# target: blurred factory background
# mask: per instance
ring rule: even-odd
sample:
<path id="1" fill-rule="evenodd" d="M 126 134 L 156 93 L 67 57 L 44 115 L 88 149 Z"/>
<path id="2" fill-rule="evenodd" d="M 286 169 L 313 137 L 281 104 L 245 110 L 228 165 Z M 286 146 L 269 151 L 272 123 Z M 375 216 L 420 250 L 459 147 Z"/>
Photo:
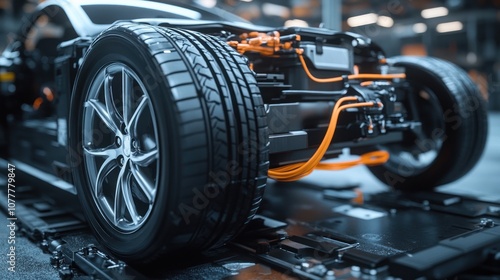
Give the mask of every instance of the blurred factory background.
<path id="1" fill-rule="evenodd" d="M 286 25 L 323 27 L 359 33 L 371 38 L 385 49 L 388 56 L 401 55 L 431 55 L 451 61 L 465 69 L 478 85 L 482 93 L 489 102 L 490 110 L 500 110 L 500 51 L 500 0 L 479 0 L 475 1 L 455 0 L 379 0 L 373 1 L 359 0 L 188 0 L 182 2 L 193 2 L 208 8 L 218 7 L 238 15 L 256 24 L 271 26 L 281 26 Z M 11 35 L 20 25 L 23 15 L 33 10 L 39 0 L 0 0 L 0 50 L 3 50 Z"/>

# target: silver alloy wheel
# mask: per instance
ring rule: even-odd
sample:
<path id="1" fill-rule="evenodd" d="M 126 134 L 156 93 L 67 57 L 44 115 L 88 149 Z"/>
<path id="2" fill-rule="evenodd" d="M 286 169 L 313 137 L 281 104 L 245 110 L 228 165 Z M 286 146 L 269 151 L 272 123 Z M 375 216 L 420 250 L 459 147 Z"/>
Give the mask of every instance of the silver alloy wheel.
<path id="1" fill-rule="evenodd" d="M 82 142 L 86 174 L 90 183 L 93 198 L 101 213 L 111 225 L 124 232 L 132 232 L 140 228 L 152 211 L 156 196 L 159 173 L 159 151 L 158 130 L 149 94 L 144 85 L 133 70 L 125 64 L 119 63 L 113 63 L 101 69 L 96 75 L 92 81 L 84 103 Z"/>

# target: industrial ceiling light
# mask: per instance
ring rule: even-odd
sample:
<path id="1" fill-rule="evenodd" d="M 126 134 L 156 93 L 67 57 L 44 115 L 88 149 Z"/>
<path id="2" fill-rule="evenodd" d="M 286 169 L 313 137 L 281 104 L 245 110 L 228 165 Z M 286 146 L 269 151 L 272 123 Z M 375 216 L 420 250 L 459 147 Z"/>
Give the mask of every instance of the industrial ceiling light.
<path id="1" fill-rule="evenodd" d="M 276 16 L 284 18 L 289 18 L 290 16 L 290 9 L 284 6 L 271 3 L 263 3 L 262 6 L 263 13 L 268 16 Z"/>
<path id="2" fill-rule="evenodd" d="M 415 33 L 423 33 L 427 31 L 427 25 L 424 23 L 415 23 L 412 28 Z"/>
<path id="3" fill-rule="evenodd" d="M 377 24 L 380 26 L 388 28 L 392 27 L 394 25 L 394 21 L 391 17 L 387 16 L 379 16 L 377 20 Z"/>
<path id="4" fill-rule="evenodd" d="M 217 2 L 216 0 L 197 0 L 196 3 L 198 3 L 198 4 L 207 8 L 214 8 L 216 6 Z"/>
<path id="5" fill-rule="evenodd" d="M 285 21 L 284 26 L 287 27 L 309 27 L 309 25 L 306 21 L 298 19 L 291 19 L 293 20 L 289 20 Z"/>
<path id="6" fill-rule="evenodd" d="M 426 9 L 422 10 L 421 15 L 422 17 L 427 19 L 430 18 L 440 17 L 448 15 L 448 9 L 445 7 L 438 7 L 434 8 Z"/>
<path id="7" fill-rule="evenodd" d="M 366 25 L 373 24 L 377 22 L 378 18 L 377 14 L 373 13 L 367 13 L 369 14 L 365 14 L 348 18 L 347 21 L 348 25 L 352 27 L 356 27 Z"/>
<path id="8" fill-rule="evenodd" d="M 449 22 L 438 24 L 436 28 L 437 32 L 442 33 L 457 31 L 462 30 L 463 28 L 463 24 L 459 21 L 452 21 L 454 22 Z"/>

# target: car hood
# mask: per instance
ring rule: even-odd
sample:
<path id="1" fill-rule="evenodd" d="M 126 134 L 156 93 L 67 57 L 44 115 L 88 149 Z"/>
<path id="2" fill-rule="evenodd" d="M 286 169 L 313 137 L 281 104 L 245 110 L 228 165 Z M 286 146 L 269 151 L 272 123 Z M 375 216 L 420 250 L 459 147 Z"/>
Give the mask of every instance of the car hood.
<path id="1" fill-rule="evenodd" d="M 356 46 L 362 47 L 364 46 L 382 50 L 369 38 L 355 33 L 338 31 L 324 28 L 306 27 L 272 27 L 256 25 L 251 23 L 241 22 L 217 21 L 197 20 L 175 19 L 148 18 L 146 19 L 140 19 L 132 20 L 132 22 L 148 24 L 166 27 L 182 28 L 201 31 L 209 33 L 214 33 L 222 31 L 228 31 L 235 34 L 254 31 L 266 33 L 273 31 L 278 31 L 284 34 L 289 34 L 293 33 L 303 35 L 301 36 L 321 37 L 326 39 L 343 37 L 344 38 L 348 38 L 356 41 Z"/>

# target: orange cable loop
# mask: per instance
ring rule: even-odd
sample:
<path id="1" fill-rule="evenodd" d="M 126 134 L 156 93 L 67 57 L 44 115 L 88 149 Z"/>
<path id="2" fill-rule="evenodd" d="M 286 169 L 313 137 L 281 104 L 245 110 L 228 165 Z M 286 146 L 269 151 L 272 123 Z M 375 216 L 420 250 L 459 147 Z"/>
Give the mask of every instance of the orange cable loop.
<path id="1" fill-rule="evenodd" d="M 357 97 L 350 96 L 348 97 L 343 97 L 336 102 L 327 131 L 319 147 L 310 159 L 305 162 L 297 163 L 275 168 L 269 170 L 268 175 L 271 178 L 280 181 L 296 181 L 310 174 L 320 163 L 332 141 L 340 112 L 348 108 L 371 107 L 376 106 L 374 105 L 382 106 L 382 103 L 366 102 L 355 103 L 344 105 L 341 104 L 348 101 L 358 101 Z M 384 157 L 380 154 L 371 154 L 373 155 L 368 155 L 362 158 L 361 162 L 366 162 L 370 164 L 380 164 L 384 158 L 388 158 L 389 157 Z M 325 168 L 325 165 L 321 166 Z"/>
<path id="2" fill-rule="evenodd" d="M 48 87 L 44 87 L 42 93 L 43 91 L 43 93 L 46 97 L 49 102 L 55 101 L 54 100 L 54 94 L 52 90 Z"/>
<path id="3" fill-rule="evenodd" d="M 39 110 L 43 102 L 43 99 L 40 97 L 39 97 L 34 100 L 36 101 L 34 101 L 32 106 L 34 110 Z"/>
<path id="4" fill-rule="evenodd" d="M 341 170 L 353 167 L 359 165 L 363 165 L 372 166 L 384 164 L 389 159 L 390 155 L 387 151 L 381 151 L 375 151 L 363 154 L 359 158 L 347 161 L 342 162 L 324 163 L 319 163 L 315 169 L 322 170 Z"/>

